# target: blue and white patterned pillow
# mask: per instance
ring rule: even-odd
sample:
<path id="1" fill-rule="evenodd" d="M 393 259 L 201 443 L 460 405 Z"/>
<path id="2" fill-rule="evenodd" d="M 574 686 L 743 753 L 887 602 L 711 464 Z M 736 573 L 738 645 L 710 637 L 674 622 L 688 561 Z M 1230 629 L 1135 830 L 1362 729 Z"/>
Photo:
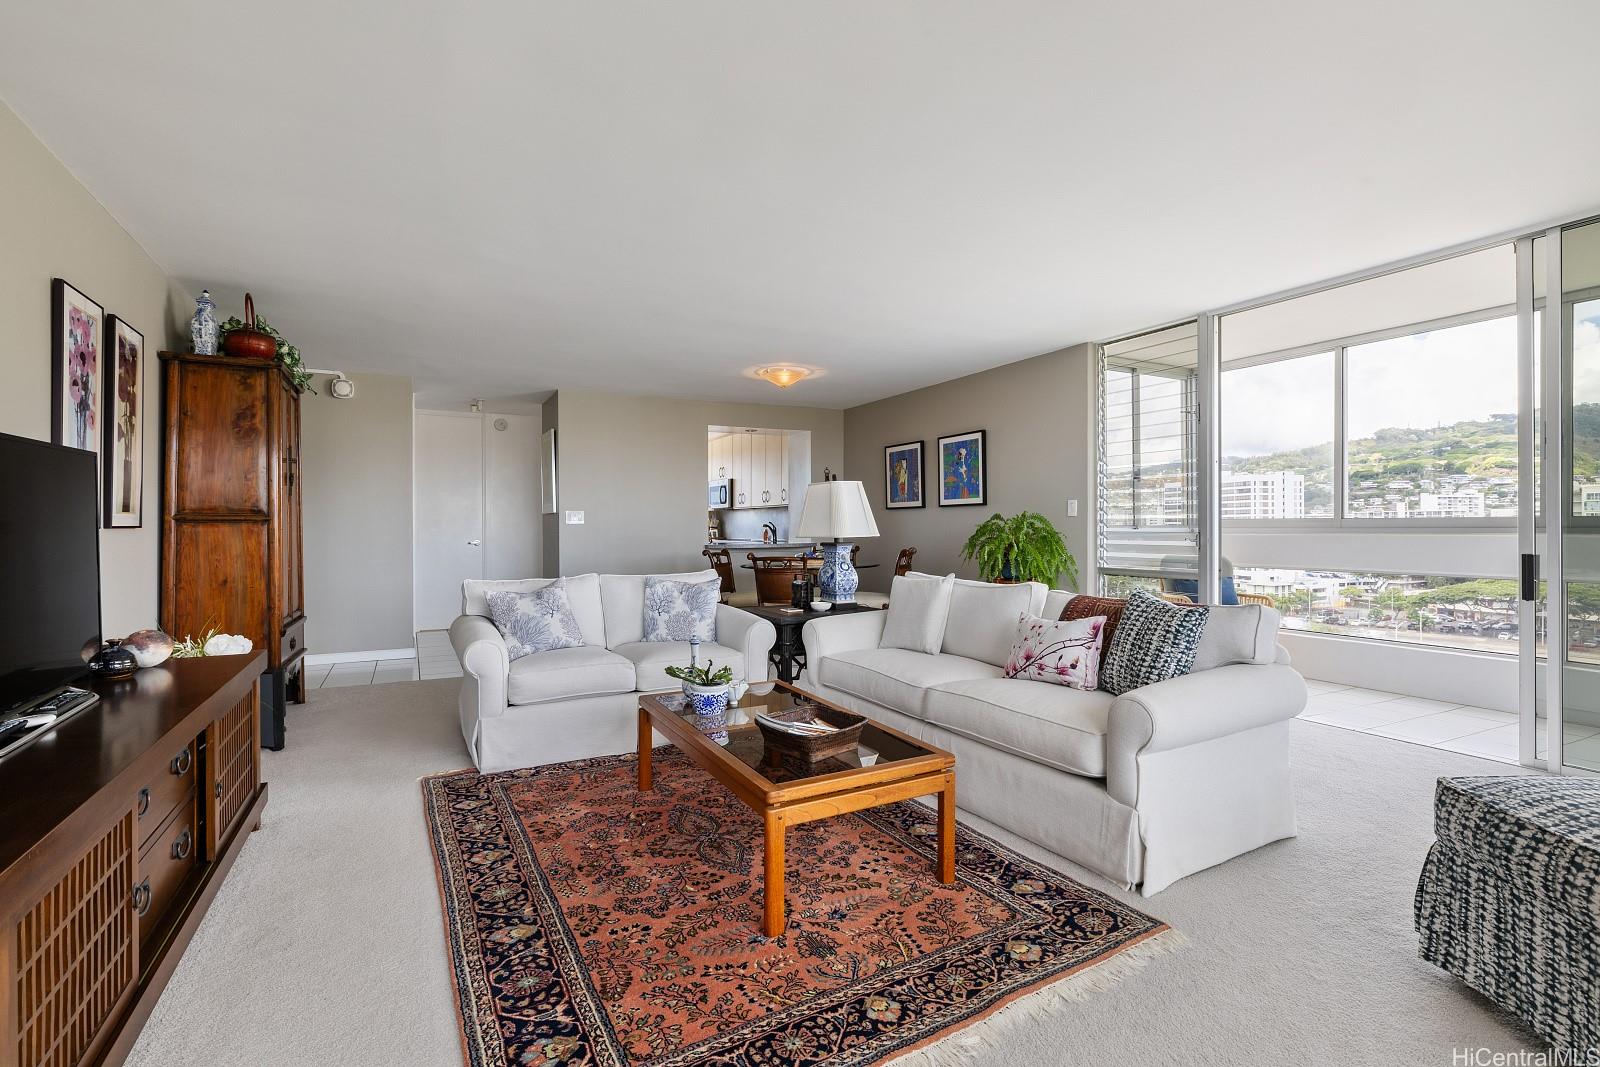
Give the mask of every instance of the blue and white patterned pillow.
<path id="1" fill-rule="evenodd" d="M 1099 688 L 1114 695 L 1187 674 L 1192 669 L 1200 639 L 1210 616 L 1207 607 L 1185 607 L 1170 603 L 1141 590 L 1135 590 L 1129 597 L 1114 631 L 1099 680 Z"/>
<path id="2" fill-rule="evenodd" d="M 582 646 L 584 642 L 580 625 L 567 596 L 564 579 L 560 579 L 532 592 L 499 591 L 488 594 L 487 599 L 492 620 L 506 640 L 509 657 L 513 661 L 533 653 Z"/>
<path id="3" fill-rule="evenodd" d="M 697 640 L 703 643 L 714 642 L 716 635 L 715 614 L 720 595 L 720 579 L 694 583 L 647 576 L 644 587 L 644 640 L 648 642 L 673 642 Z"/>

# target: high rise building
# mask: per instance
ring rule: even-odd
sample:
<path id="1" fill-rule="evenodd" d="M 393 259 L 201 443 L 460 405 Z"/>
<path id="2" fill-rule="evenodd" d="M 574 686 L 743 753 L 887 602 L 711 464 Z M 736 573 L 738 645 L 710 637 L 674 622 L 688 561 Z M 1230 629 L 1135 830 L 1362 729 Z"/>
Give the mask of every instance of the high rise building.
<path id="1" fill-rule="evenodd" d="M 1225 519 L 1292 519 L 1305 517 L 1305 477 L 1285 470 L 1256 474 L 1224 473 L 1220 489 L 1221 516 Z"/>

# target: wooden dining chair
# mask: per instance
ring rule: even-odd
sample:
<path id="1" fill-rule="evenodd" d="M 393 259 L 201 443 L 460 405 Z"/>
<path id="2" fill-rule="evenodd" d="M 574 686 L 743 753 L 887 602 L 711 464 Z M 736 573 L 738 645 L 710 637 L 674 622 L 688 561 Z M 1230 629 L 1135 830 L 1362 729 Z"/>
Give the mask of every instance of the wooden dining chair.
<path id="1" fill-rule="evenodd" d="M 711 567 L 716 570 L 720 581 L 720 602 L 733 606 L 742 607 L 755 606 L 758 602 L 755 591 L 740 591 L 736 590 L 734 567 L 729 549 L 708 547 L 703 550 L 703 554 L 710 562 Z"/>
<path id="2" fill-rule="evenodd" d="M 749 552 L 748 557 L 754 570 L 756 590 L 756 602 L 760 605 L 788 605 L 791 600 L 791 584 L 796 575 L 820 568 L 820 561 L 798 556 L 759 556 Z"/>

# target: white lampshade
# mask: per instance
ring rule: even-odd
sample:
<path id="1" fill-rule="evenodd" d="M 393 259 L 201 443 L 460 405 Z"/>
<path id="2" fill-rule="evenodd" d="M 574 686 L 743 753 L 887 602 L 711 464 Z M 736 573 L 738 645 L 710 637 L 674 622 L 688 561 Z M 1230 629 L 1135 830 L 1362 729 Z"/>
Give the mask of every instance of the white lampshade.
<path id="1" fill-rule="evenodd" d="M 832 480 L 808 485 L 798 525 L 797 536 L 826 539 L 846 539 L 880 536 L 871 511 L 863 483 L 859 481 Z"/>

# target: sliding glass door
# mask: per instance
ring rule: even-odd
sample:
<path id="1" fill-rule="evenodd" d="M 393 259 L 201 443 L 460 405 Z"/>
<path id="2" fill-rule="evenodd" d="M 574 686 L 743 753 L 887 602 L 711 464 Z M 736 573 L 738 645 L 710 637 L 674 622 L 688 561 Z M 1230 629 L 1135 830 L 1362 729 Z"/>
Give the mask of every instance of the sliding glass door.
<path id="1" fill-rule="evenodd" d="M 1559 685 L 1550 688 L 1544 755 L 1550 770 L 1600 771 L 1600 222 L 1566 228 L 1544 241 L 1559 240 L 1559 255 L 1546 251 L 1549 291 L 1560 296 L 1543 307 L 1545 329 L 1556 334 L 1546 347 L 1561 368 L 1557 381 L 1548 384 L 1561 392 L 1560 417 L 1548 429 L 1560 431 L 1560 521 L 1559 569 L 1561 589 L 1549 592 L 1550 631 L 1563 637 L 1550 643 L 1549 659 L 1559 672 Z"/>

